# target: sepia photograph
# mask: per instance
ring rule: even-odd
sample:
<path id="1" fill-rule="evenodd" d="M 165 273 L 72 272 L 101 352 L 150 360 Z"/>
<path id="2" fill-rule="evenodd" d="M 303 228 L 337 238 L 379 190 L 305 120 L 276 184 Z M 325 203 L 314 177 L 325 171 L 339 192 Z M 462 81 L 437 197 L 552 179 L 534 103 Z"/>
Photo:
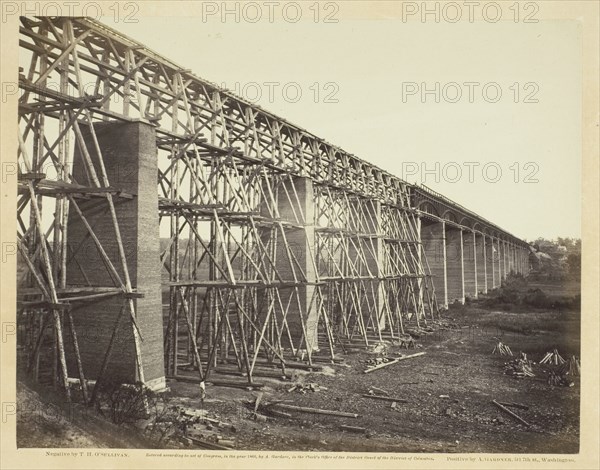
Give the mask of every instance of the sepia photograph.
<path id="1" fill-rule="evenodd" d="M 5 468 L 257 468 L 262 464 L 277 468 L 483 468 L 598 468 L 598 2 L 523 1 L 471 2 L 424 1 L 286 1 L 160 2 L 2 2 L 2 442 Z"/>

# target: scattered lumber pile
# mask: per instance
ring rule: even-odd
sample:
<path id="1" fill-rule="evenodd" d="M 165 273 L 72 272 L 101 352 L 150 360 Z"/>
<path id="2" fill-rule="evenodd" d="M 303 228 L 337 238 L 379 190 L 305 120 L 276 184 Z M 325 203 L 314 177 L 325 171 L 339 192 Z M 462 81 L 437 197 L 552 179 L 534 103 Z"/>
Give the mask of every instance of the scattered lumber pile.
<path id="1" fill-rule="evenodd" d="M 553 349 L 555 350 L 548 352 L 540 362 L 540 364 L 561 365 L 566 363 L 565 359 L 558 353 L 557 349 Z"/>
<path id="2" fill-rule="evenodd" d="M 495 346 L 492 352 L 493 355 L 497 354 L 503 356 L 513 356 L 513 354 L 509 346 L 505 345 L 501 342 L 499 341 Z"/>
<path id="3" fill-rule="evenodd" d="M 579 360 L 574 354 L 563 366 L 562 371 L 564 375 L 568 375 L 572 377 L 576 376 L 580 376 L 581 372 L 581 368 Z"/>
<path id="4" fill-rule="evenodd" d="M 193 444 L 195 444 L 200 447 L 210 449 L 229 449 L 234 445 L 234 441 L 223 436 L 221 432 L 209 424 L 196 424 L 187 428 L 187 431 L 184 437 L 191 440 Z"/>
<path id="5" fill-rule="evenodd" d="M 196 409 L 180 406 L 178 406 L 177 409 L 182 417 L 181 421 L 188 425 L 196 424 L 201 423 L 212 425 L 218 427 L 231 426 L 231 424 L 220 420 L 214 415 L 211 417 L 208 416 L 208 412 L 206 410 Z"/>
<path id="6" fill-rule="evenodd" d="M 565 374 L 551 370 L 548 373 L 547 382 L 549 385 L 556 386 L 562 386 L 573 387 L 574 383 L 567 378 Z"/>
<path id="7" fill-rule="evenodd" d="M 206 449 L 226 450 L 234 447 L 234 442 L 231 438 L 223 437 L 224 430 L 228 430 L 233 429 L 233 424 L 219 420 L 215 417 L 209 417 L 207 411 L 185 407 L 176 407 L 180 417 L 179 422 L 182 435 L 181 437 L 182 441 L 190 443 L 195 446 Z"/>
<path id="8" fill-rule="evenodd" d="M 289 393 L 294 392 L 304 394 L 308 392 L 313 392 L 326 391 L 329 389 L 316 383 L 309 383 L 307 384 L 295 384 L 286 391 Z"/>
<path id="9" fill-rule="evenodd" d="M 528 360 L 526 354 L 521 353 L 520 357 L 508 362 L 504 363 L 504 373 L 520 379 L 527 377 L 535 377 L 532 366 L 532 361 Z"/>

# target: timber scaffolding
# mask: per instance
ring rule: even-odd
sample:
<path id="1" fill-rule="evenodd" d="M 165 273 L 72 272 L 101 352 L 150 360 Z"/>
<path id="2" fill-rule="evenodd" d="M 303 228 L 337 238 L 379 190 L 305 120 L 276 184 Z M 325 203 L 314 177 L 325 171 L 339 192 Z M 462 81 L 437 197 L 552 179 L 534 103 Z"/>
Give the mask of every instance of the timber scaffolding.
<path id="1" fill-rule="evenodd" d="M 160 389 L 166 377 L 177 377 L 182 370 L 195 370 L 200 381 L 207 380 L 218 364 L 233 363 L 251 384 L 257 365 L 276 364 L 285 373 L 286 364 L 336 359 L 339 348 L 403 336 L 407 325 L 418 328 L 435 319 L 439 310 L 420 234 L 420 211 L 412 205 L 413 186 L 298 127 L 198 77 L 99 22 L 81 18 L 22 18 L 20 32 L 22 70 L 19 76 L 18 232 L 19 266 L 18 292 L 19 360 L 38 379 L 50 379 L 68 393 L 74 377 L 85 400 L 94 401 L 97 388 L 89 395 L 87 383 L 107 380 L 138 381 Z"/>

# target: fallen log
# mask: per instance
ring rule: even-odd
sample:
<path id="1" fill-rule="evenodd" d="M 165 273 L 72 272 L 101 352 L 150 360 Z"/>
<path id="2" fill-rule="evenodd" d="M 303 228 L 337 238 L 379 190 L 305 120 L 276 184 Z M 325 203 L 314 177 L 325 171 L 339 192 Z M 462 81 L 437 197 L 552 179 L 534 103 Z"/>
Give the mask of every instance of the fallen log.
<path id="1" fill-rule="evenodd" d="M 359 415 L 354 413 L 343 412 L 331 410 L 327 410 L 314 408 L 291 405 L 280 403 L 273 405 L 274 410 L 278 408 L 285 410 L 295 411 L 308 413 L 319 414 L 334 416 L 345 417 L 358 418 Z"/>
<path id="2" fill-rule="evenodd" d="M 386 401 L 394 402 L 407 403 L 408 401 L 409 400 L 399 398 L 377 395 L 363 394 L 362 397 L 364 398 L 368 398 Z"/>
<path id="3" fill-rule="evenodd" d="M 420 352 L 415 354 L 400 357 L 389 362 L 385 363 L 369 368 L 364 371 L 364 373 L 369 373 L 383 368 L 397 363 L 406 359 L 408 359 L 424 355 L 426 353 L 424 352 Z"/>
<path id="4" fill-rule="evenodd" d="M 496 405 L 498 407 L 503 411 L 511 416 L 523 424 L 529 427 L 530 426 L 532 426 L 526 421 L 515 413 L 510 410 L 495 400 L 492 400 L 492 403 Z"/>

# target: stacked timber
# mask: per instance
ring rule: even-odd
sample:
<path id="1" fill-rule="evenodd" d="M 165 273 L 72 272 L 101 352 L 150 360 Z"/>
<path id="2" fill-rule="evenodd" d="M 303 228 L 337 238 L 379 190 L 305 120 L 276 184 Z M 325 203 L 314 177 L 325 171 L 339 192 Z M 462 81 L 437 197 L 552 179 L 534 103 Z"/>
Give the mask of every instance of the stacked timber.
<path id="1" fill-rule="evenodd" d="M 498 342 L 492 351 L 492 355 L 496 354 L 504 356 L 513 356 L 513 354 L 509 346 L 505 345 L 502 342 Z"/>
<path id="2" fill-rule="evenodd" d="M 561 365 L 566 363 L 565 359 L 561 356 L 557 350 L 557 349 L 552 350 L 554 351 L 547 352 L 543 359 L 539 362 L 541 363 L 539 364 Z"/>
<path id="3" fill-rule="evenodd" d="M 576 376 L 580 376 L 581 372 L 581 368 L 579 360 L 574 354 L 563 366 L 562 371 L 565 375 L 568 375 L 572 377 Z"/>

